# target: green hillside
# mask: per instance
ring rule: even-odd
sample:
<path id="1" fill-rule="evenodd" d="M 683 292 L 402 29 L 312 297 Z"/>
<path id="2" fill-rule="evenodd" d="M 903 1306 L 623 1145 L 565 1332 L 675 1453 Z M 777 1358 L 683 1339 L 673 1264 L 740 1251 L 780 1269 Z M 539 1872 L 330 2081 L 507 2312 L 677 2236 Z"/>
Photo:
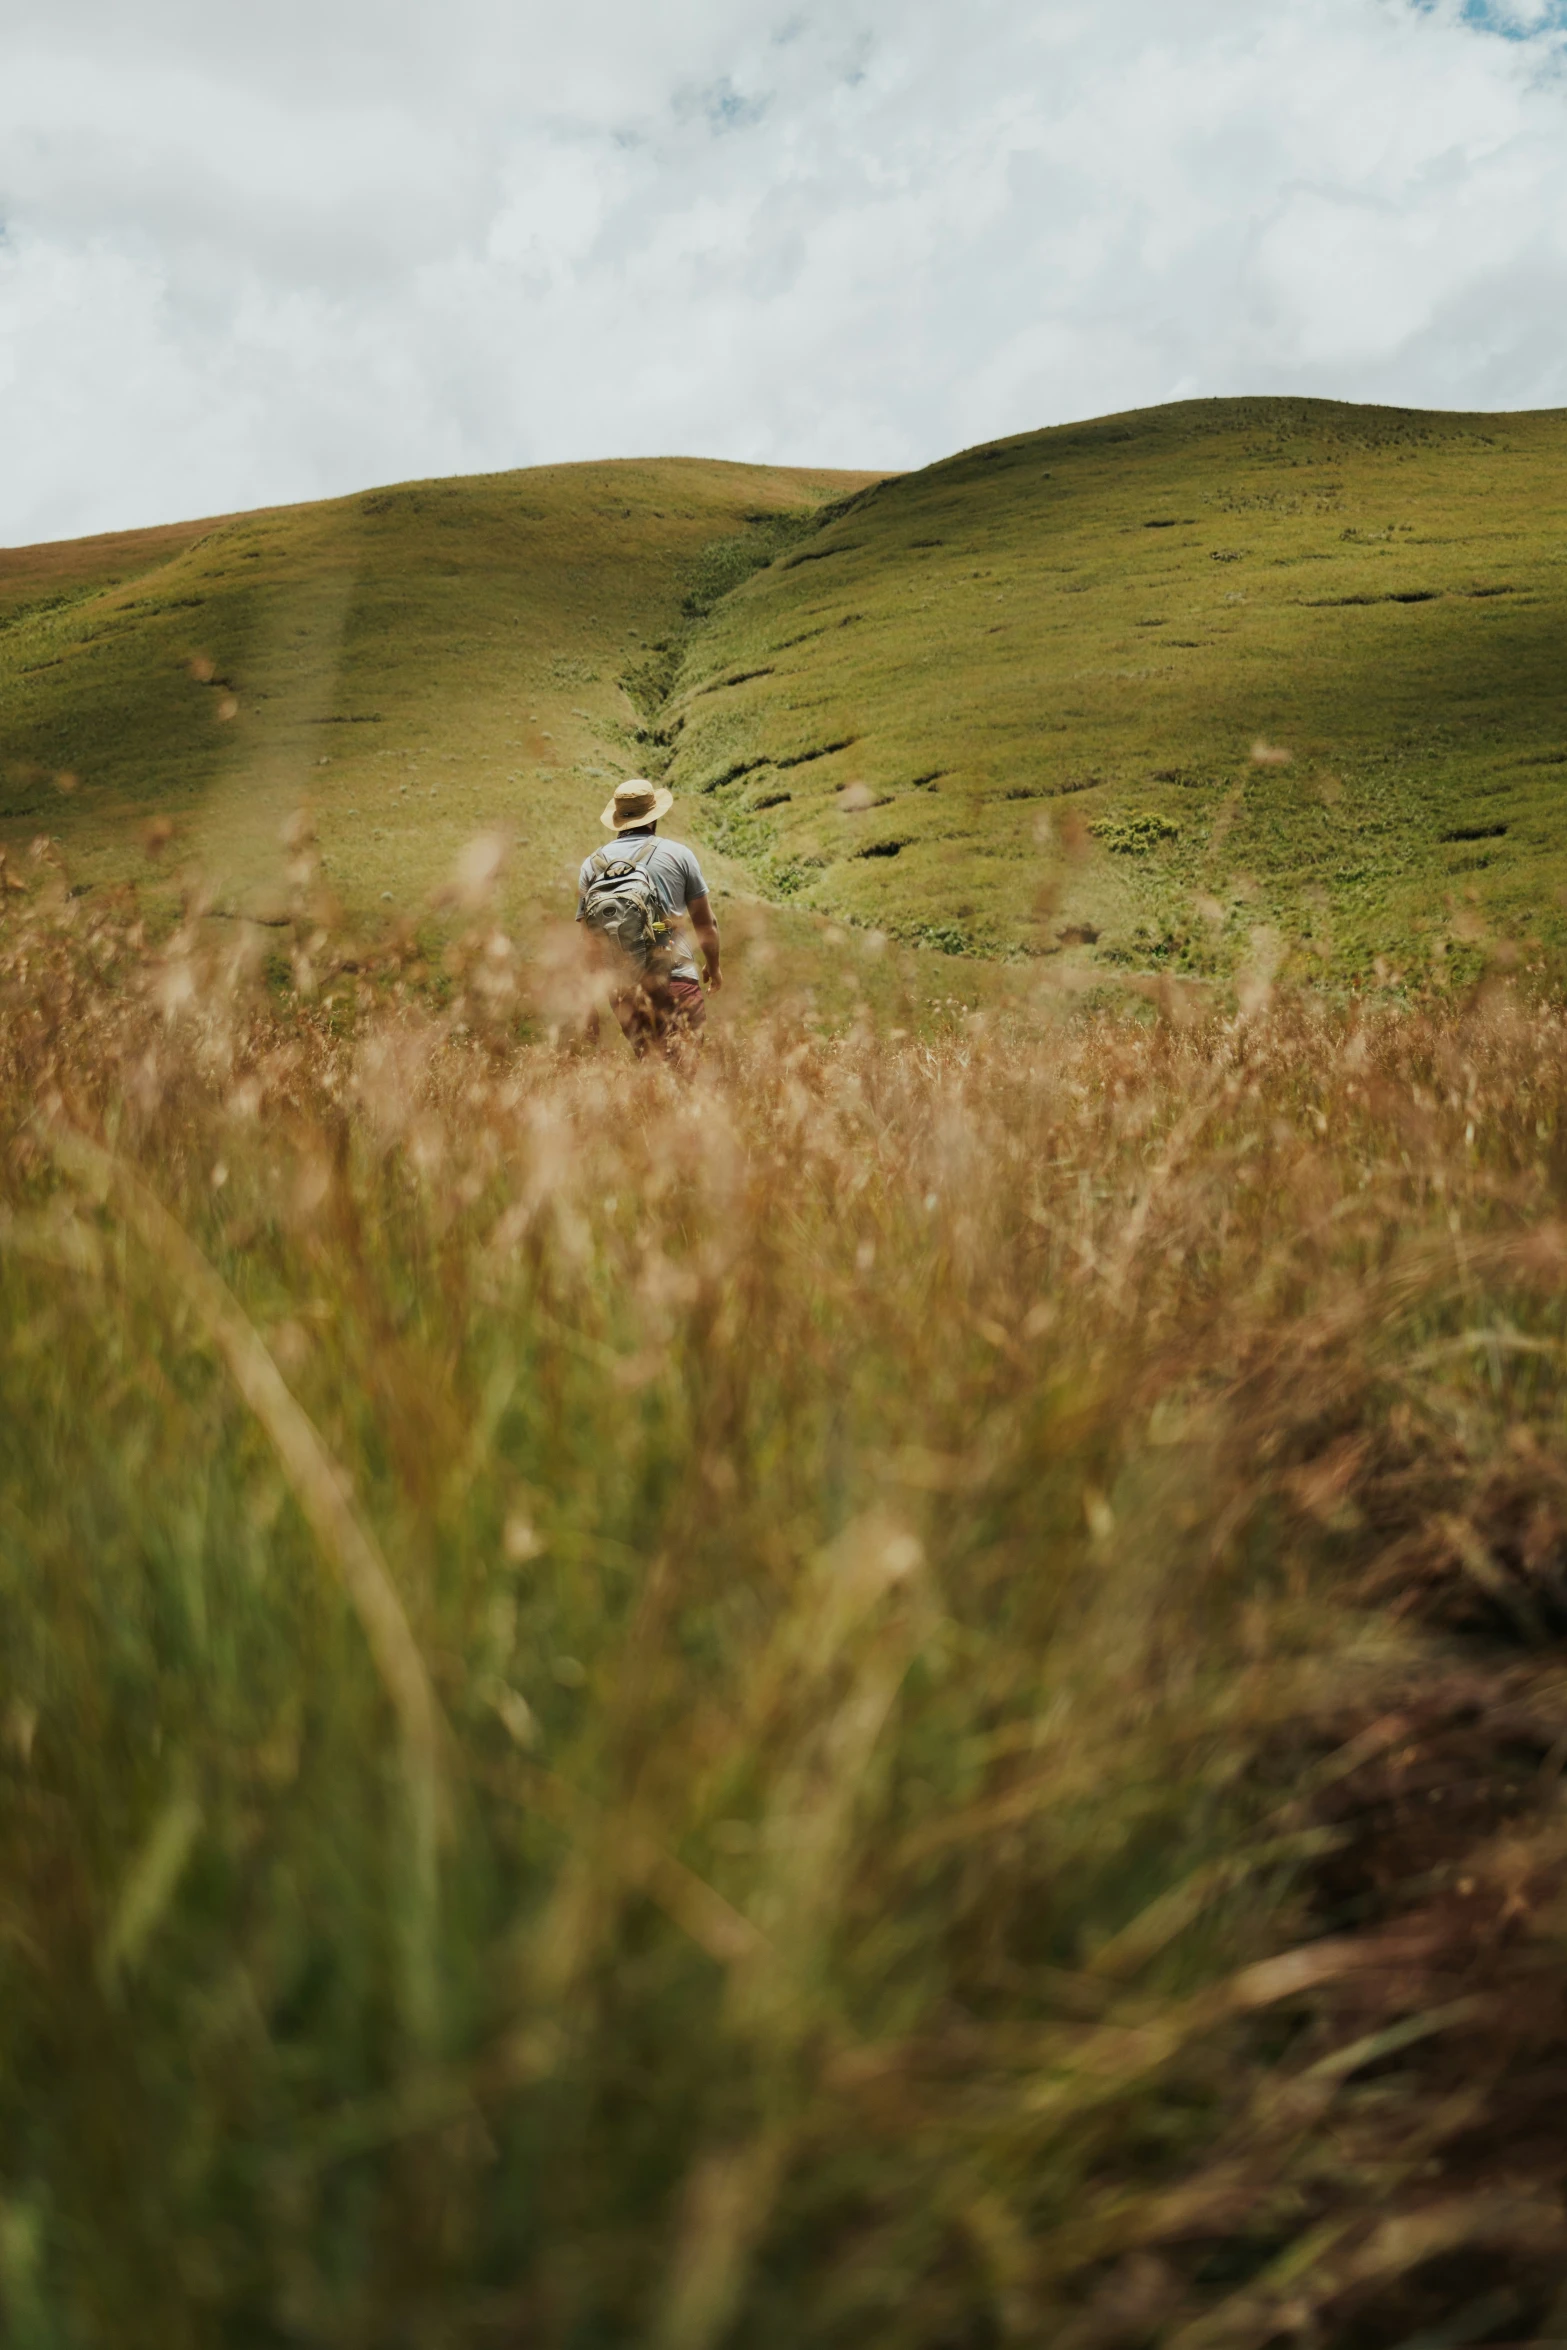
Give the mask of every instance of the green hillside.
<path id="1" fill-rule="evenodd" d="M 680 798 L 675 821 L 714 851 L 717 882 L 797 910 L 778 932 L 809 946 L 826 917 L 1085 985 L 1146 971 L 1224 974 L 1249 957 L 1338 978 L 1469 970 L 1483 935 L 1502 932 L 1555 968 L 1567 939 L 1558 808 L 1567 768 L 1567 695 L 1558 645 L 1567 615 L 1567 414 L 1464 418 L 1285 399 L 1196 402 L 1023 436 L 897 479 L 672 460 L 578 465 L 384 490 L 327 503 L 0 556 L 0 842 L 16 856 L 46 832 L 81 887 L 157 870 L 206 872 L 220 910 L 263 912 L 280 889 L 279 823 L 303 801 L 315 812 L 324 879 L 352 919 L 426 906 L 465 840 L 496 824 L 512 837 L 511 902 L 559 907 L 612 780 L 641 767 L 666 770 Z"/>
<path id="2" fill-rule="evenodd" d="M 0 841 L 16 859 L 40 833 L 57 840 L 74 882 L 87 888 L 148 871 L 149 844 L 171 868 L 206 872 L 223 910 L 263 911 L 280 883 L 279 824 L 303 802 L 315 813 L 323 874 L 349 913 L 423 904 L 476 830 L 499 824 L 514 840 L 513 897 L 562 900 L 613 780 L 637 765 L 636 715 L 618 680 L 647 659 L 649 642 L 689 626 L 692 611 L 872 476 L 670 460 L 571 466 L 400 487 L 325 503 L 0 555 Z"/>
<path id="3" fill-rule="evenodd" d="M 725 600 L 694 644 L 663 722 L 674 785 L 702 801 L 707 837 L 749 858 L 781 896 L 956 949 L 1063 956 L 1069 966 L 1217 971 L 1254 950 L 1341 974 L 1466 962 L 1464 940 L 1489 925 L 1558 950 L 1567 934 L 1557 896 L 1567 880 L 1560 816 L 1566 772 L 1567 414 L 1459 417 L 1280 399 L 1197 402 L 1019 437 L 872 488 L 843 516 Z"/>

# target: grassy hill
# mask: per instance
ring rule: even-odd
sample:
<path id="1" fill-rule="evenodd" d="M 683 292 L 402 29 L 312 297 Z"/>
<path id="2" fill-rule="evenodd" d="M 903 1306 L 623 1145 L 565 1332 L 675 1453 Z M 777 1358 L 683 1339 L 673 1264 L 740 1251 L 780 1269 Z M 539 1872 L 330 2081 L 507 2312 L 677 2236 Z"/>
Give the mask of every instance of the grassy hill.
<path id="1" fill-rule="evenodd" d="M 612 780 L 641 767 L 666 771 L 720 881 L 815 916 L 774 926 L 819 959 L 824 917 L 1085 985 L 1139 972 L 1227 974 L 1249 959 L 1339 979 L 1465 973 L 1490 932 L 1554 968 L 1567 944 L 1558 813 L 1567 764 L 1563 546 L 1567 414 L 1467 418 L 1278 399 L 1196 402 L 1018 437 L 897 479 L 677 461 L 580 465 L 385 490 L 323 504 L 0 556 L 0 845 L 54 836 L 80 885 L 146 871 L 145 843 L 211 875 L 220 908 L 264 912 L 279 888 L 278 825 L 303 800 L 315 811 L 324 878 L 352 919 L 424 905 L 474 831 L 499 824 L 515 839 L 511 904 L 559 909 Z"/>
<path id="2" fill-rule="evenodd" d="M 1196 402 L 1018 437 L 871 488 L 840 518 L 726 599 L 694 641 L 664 720 L 673 783 L 702 801 L 708 837 L 750 858 L 777 892 L 849 919 L 983 953 L 1059 954 L 1086 966 L 1219 971 L 1255 950 L 1342 975 L 1465 961 L 1465 941 L 1487 925 L 1561 949 L 1567 690 L 1560 649 L 1567 618 L 1567 415 L 1465 417 L 1275 399 Z"/>
<path id="3" fill-rule="evenodd" d="M 500 824 L 514 837 L 513 896 L 561 899 L 614 779 L 636 767 L 635 712 L 619 683 L 702 605 L 869 476 L 670 461 L 567 466 L 460 481 L 414 484 L 325 503 L 0 555 L 0 838 L 15 855 L 41 833 L 58 840 L 74 880 L 87 887 L 145 871 L 149 841 L 170 865 L 199 864 L 225 906 L 263 912 L 280 879 L 279 823 L 304 801 L 314 810 L 324 875 L 349 912 L 422 903 L 476 829 Z"/>

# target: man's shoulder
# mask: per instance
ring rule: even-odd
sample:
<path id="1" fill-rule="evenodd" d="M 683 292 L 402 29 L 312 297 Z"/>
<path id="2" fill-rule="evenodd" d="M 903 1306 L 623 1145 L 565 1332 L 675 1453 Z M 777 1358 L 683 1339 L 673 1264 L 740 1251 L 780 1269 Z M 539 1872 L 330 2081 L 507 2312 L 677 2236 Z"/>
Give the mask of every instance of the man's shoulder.
<path id="1" fill-rule="evenodd" d="M 698 859 L 693 849 L 684 842 L 673 840 L 663 840 L 659 845 L 674 857 L 684 872 L 700 876 L 700 868 Z"/>

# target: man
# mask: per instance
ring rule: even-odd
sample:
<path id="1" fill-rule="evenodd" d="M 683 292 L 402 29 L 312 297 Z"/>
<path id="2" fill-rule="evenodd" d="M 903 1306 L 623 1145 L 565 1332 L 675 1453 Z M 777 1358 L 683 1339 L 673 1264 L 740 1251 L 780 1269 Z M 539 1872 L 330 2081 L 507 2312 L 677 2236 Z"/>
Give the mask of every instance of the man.
<path id="1" fill-rule="evenodd" d="M 719 935 L 706 885 L 695 854 L 682 844 L 657 838 L 657 826 L 673 805 L 673 793 L 640 777 L 620 784 L 600 820 L 616 840 L 615 852 L 600 850 L 584 860 L 579 877 L 578 921 L 589 921 L 588 894 L 608 868 L 630 863 L 646 876 L 666 927 L 639 970 L 626 960 L 616 972 L 612 1003 L 623 1031 L 639 1059 L 656 1047 L 675 1062 L 700 1043 L 707 1010 L 693 955 L 685 937 L 685 916 L 702 954 L 707 988 L 715 993 L 722 985 Z"/>

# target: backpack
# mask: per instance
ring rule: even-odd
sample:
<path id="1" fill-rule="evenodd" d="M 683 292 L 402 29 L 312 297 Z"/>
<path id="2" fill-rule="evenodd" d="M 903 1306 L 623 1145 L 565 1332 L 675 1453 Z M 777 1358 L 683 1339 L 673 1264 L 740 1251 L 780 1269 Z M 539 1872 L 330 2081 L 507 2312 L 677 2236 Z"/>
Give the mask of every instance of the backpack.
<path id="1" fill-rule="evenodd" d="M 590 861 L 590 875 L 583 891 L 583 920 L 590 931 L 619 948 L 639 972 L 645 972 L 654 954 L 667 937 L 670 926 L 659 890 L 643 860 L 608 847 L 596 851 Z M 645 855 L 652 851 L 652 840 L 638 844 Z"/>

